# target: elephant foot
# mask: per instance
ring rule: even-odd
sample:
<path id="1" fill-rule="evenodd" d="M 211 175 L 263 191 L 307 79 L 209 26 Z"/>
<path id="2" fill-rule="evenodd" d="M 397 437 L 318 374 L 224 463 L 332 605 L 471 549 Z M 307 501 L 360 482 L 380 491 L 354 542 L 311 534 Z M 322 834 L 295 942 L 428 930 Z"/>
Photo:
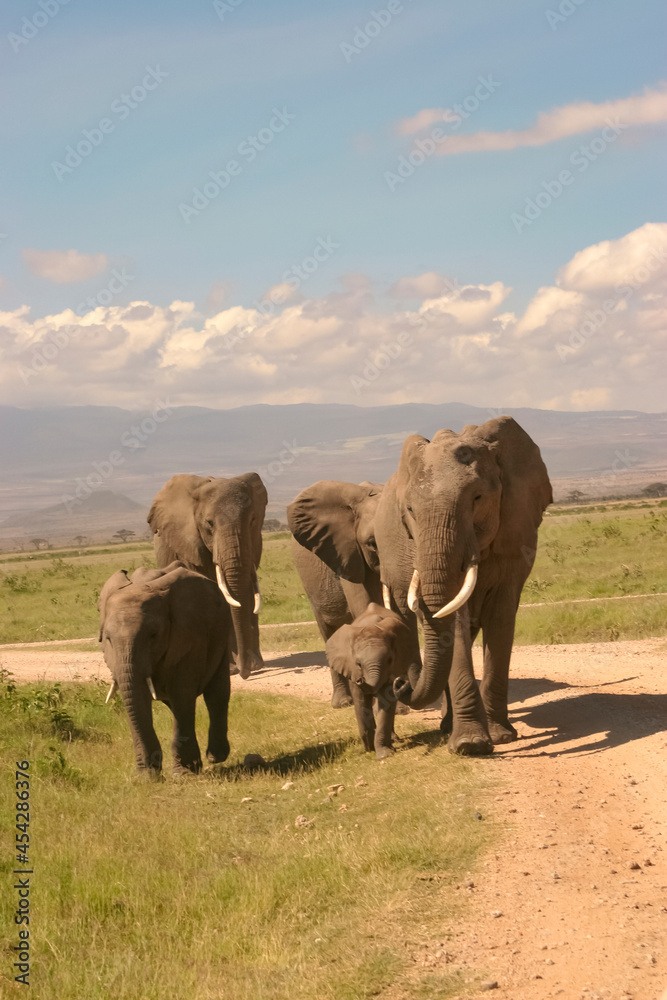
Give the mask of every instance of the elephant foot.
<path id="1" fill-rule="evenodd" d="M 173 771 L 175 777 L 201 773 L 202 767 L 202 761 L 201 759 L 190 762 L 175 761 Z"/>
<path id="2" fill-rule="evenodd" d="M 494 745 L 504 744 L 516 741 L 518 738 L 518 734 L 515 728 L 507 721 L 501 723 L 499 722 L 489 721 L 488 726 L 491 738 Z"/>
<path id="3" fill-rule="evenodd" d="M 383 760 L 394 755 L 396 751 L 391 747 L 384 746 L 376 749 L 376 758 L 379 760 Z"/>
<path id="4" fill-rule="evenodd" d="M 332 693 L 331 705 L 333 709 L 340 709 L 352 706 L 353 702 L 351 697 L 348 693 L 337 692 Z"/>
<path id="5" fill-rule="evenodd" d="M 492 754 L 494 748 L 490 736 L 479 723 L 472 722 L 456 725 L 448 742 L 448 749 L 450 753 L 466 756 L 478 756 Z"/>
<path id="6" fill-rule="evenodd" d="M 208 763 L 212 764 L 223 763 L 229 755 L 230 751 L 229 743 L 226 740 L 224 744 L 215 749 L 207 748 L 206 756 Z"/>

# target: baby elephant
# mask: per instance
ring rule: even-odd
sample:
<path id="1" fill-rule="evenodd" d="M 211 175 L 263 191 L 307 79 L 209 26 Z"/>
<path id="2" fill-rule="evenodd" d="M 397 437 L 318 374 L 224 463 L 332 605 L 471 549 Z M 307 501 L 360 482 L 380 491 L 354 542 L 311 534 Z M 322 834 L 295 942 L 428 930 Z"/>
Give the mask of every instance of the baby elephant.
<path id="1" fill-rule="evenodd" d="M 411 633 L 397 614 L 375 603 L 370 603 L 365 611 L 351 624 L 340 627 L 325 644 L 330 668 L 350 681 L 350 688 L 361 738 L 367 751 L 375 748 L 377 759 L 383 759 L 393 753 L 391 742 L 396 708 L 396 698 L 393 692 L 393 679 L 406 674 L 410 665 Z M 375 695 L 378 705 L 377 728 L 373 712 L 373 699 Z"/>
<path id="2" fill-rule="evenodd" d="M 199 772 L 203 764 L 195 732 L 195 707 L 197 697 L 202 693 L 210 716 L 207 757 L 210 762 L 222 762 L 228 757 L 227 721 L 230 686 L 228 647 L 232 624 L 229 608 L 215 583 L 178 561 L 160 570 L 137 569 L 130 578 L 125 571 L 116 572 L 104 585 L 98 603 L 101 618 L 100 635 L 105 660 L 113 679 L 107 702 L 119 688 L 127 711 L 139 772 L 159 773 L 162 765 L 162 751 L 152 722 L 152 698 L 166 703 L 175 717 L 172 749 L 175 771 Z"/>

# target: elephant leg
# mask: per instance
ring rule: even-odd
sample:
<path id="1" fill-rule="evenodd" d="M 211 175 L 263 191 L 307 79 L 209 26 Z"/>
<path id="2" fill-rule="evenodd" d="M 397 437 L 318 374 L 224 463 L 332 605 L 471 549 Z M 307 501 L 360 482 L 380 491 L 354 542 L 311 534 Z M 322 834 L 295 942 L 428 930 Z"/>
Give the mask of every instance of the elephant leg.
<path id="1" fill-rule="evenodd" d="M 333 709 L 339 709 L 348 707 L 353 703 L 353 699 L 351 695 L 349 681 L 332 668 L 330 669 L 332 684 L 332 693 L 331 704 Z"/>
<path id="2" fill-rule="evenodd" d="M 230 749 L 228 738 L 228 709 L 230 694 L 230 676 L 226 657 L 223 662 L 204 689 L 203 695 L 209 716 L 208 744 L 206 754 L 207 760 L 211 763 L 220 763 L 227 759 Z"/>
<path id="3" fill-rule="evenodd" d="M 516 605 L 507 598 L 499 595 L 485 607 L 485 618 L 483 630 L 484 644 L 484 669 L 481 692 L 488 721 L 490 735 L 495 745 L 515 741 L 518 737 L 516 729 L 511 724 L 508 717 L 508 687 L 509 669 L 513 643 L 516 612 Z"/>
<path id="4" fill-rule="evenodd" d="M 188 771 L 196 774 L 201 770 L 202 762 L 195 731 L 195 715 L 196 697 L 187 691 L 171 697 L 171 705 L 174 716 L 174 723 L 172 743 L 172 751 L 174 768 L 176 772 Z"/>
<path id="5" fill-rule="evenodd" d="M 361 689 L 357 684 L 351 685 L 352 697 L 360 736 L 366 750 L 371 751 L 374 747 L 375 731 L 376 727 L 373 711 L 373 701 L 372 694 L 368 694 Z"/>
<path id="6" fill-rule="evenodd" d="M 384 759 L 395 752 L 392 745 L 392 741 L 397 703 L 392 684 L 389 684 L 378 693 L 377 700 L 378 708 L 377 725 L 374 742 L 377 759 Z"/>
<path id="7" fill-rule="evenodd" d="M 333 709 L 340 709 L 350 707 L 353 703 L 348 679 L 340 674 L 332 668 L 330 668 L 332 687 L 331 705 Z M 315 616 L 322 637 L 326 643 L 339 627 L 352 622 L 352 617 L 346 608 L 335 621 L 331 621 L 318 610 L 315 611 Z"/>
<path id="8" fill-rule="evenodd" d="M 448 735 L 452 734 L 453 724 L 453 718 L 452 701 L 449 683 L 447 681 L 443 692 L 441 712 L 442 716 L 440 724 L 440 729 L 443 734 Z M 471 644 L 473 644 L 479 632 L 479 627 L 471 627 Z"/>
<path id="9" fill-rule="evenodd" d="M 452 733 L 448 742 L 449 752 L 465 755 L 485 755 L 493 752 L 493 743 L 489 734 L 483 702 L 475 680 L 472 662 L 472 652 L 471 633 L 467 604 L 456 613 L 454 644 L 451 670 L 449 676 L 449 685 L 451 694 L 453 717 Z"/>

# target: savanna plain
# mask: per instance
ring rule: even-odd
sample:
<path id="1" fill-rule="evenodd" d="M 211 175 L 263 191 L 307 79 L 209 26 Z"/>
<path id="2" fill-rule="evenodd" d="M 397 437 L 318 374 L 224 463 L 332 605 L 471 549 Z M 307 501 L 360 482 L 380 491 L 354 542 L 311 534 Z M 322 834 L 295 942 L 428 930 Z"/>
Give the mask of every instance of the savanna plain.
<path id="1" fill-rule="evenodd" d="M 514 743 L 487 762 L 449 756 L 433 717 L 414 713 L 397 718 L 398 753 L 382 763 L 362 751 L 352 711 L 333 711 L 323 700 L 235 687 L 230 706 L 230 759 L 195 776 L 151 782 L 134 777 L 132 745 L 120 698 L 105 706 L 106 683 L 18 683 L 0 651 L 0 741 L 2 764 L 2 840 L 6 846 L 14 842 L 15 761 L 31 761 L 30 860 L 34 868 L 31 918 L 32 990 L 42 1000 L 211 1000 L 222 997 L 237 1000 L 356 1000 L 376 996 L 392 1000 L 469 997 L 491 976 L 490 965 L 448 963 L 447 956 L 473 902 L 459 887 L 482 878 L 491 851 L 513 836 L 512 817 L 493 805 L 504 793 L 508 774 L 497 763 L 517 753 Z M 552 508 L 542 525 L 536 565 L 524 591 L 517 621 L 516 646 L 618 643 L 664 636 L 667 582 L 667 501 Z M 117 569 L 154 564 L 150 544 L 131 545 L 0 556 L 0 643 L 9 644 L 91 639 L 62 649 L 96 650 L 96 600 L 104 580 Z M 261 568 L 263 648 L 286 655 L 324 649 L 289 554 L 287 534 L 267 534 Z M 20 995 L 10 967 L 16 938 L 13 893 L 2 895 L 0 995 Z M 168 757 L 171 723 L 167 707 L 155 705 L 156 730 Z M 415 953 L 426 940 L 443 961 L 415 962 Z M 5 849 L 1 863 L 8 886 L 16 858 Z M 245 754 L 261 754 L 266 763 L 253 769 L 243 765 Z M 198 713 L 198 739 L 205 746 L 206 712 Z"/>

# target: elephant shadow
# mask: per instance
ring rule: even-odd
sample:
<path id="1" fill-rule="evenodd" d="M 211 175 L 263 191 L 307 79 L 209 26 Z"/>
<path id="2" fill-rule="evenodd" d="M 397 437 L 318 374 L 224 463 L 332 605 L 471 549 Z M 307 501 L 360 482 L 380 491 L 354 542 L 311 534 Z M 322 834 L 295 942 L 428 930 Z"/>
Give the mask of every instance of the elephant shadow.
<path id="1" fill-rule="evenodd" d="M 547 678 L 514 678 L 510 677 L 509 683 L 508 702 L 511 705 L 516 702 L 523 702 L 541 695 L 555 691 L 565 689 L 572 686 L 564 682 L 553 681 Z"/>
<path id="2" fill-rule="evenodd" d="M 544 678 L 513 681 L 514 691 L 513 706 L 510 710 L 512 721 L 521 723 L 536 730 L 535 736 L 523 737 L 531 741 L 521 756 L 553 756 L 597 753 L 665 731 L 667 715 L 667 695 L 646 693 L 614 693 L 587 690 L 552 701 L 525 708 L 516 706 L 516 687 L 518 682 L 525 692 L 524 698 L 534 697 L 541 692 L 563 688 L 572 692 L 578 689 L 569 685 L 553 684 Z M 570 743 L 574 740 L 591 740 L 574 746 L 560 747 L 564 743 Z M 522 752 L 520 741 L 511 745 L 512 750 Z"/>
<path id="3" fill-rule="evenodd" d="M 282 755 L 271 760 L 249 767 L 244 764 L 239 764 L 214 770 L 215 776 L 225 781 L 243 781 L 253 774 L 262 773 L 289 776 L 295 774 L 301 775 L 315 772 L 325 766 L 334 762 L 346 752 L 350 746 L 359 742 L 353 738 L 346 738 L 316 745 L 309 745 L 291 753 Z"/>
<path id="4" fill-rule="evenodd" d="M 325 651 L 308 652 L 288 653 L 282 656 L 265 660 L 263 667 L 253 672 L 257 673 L 265 673 L 272 670 L 288 670 L 296 668 L 313 667 L 326 667 L 328 664 Z"/>

